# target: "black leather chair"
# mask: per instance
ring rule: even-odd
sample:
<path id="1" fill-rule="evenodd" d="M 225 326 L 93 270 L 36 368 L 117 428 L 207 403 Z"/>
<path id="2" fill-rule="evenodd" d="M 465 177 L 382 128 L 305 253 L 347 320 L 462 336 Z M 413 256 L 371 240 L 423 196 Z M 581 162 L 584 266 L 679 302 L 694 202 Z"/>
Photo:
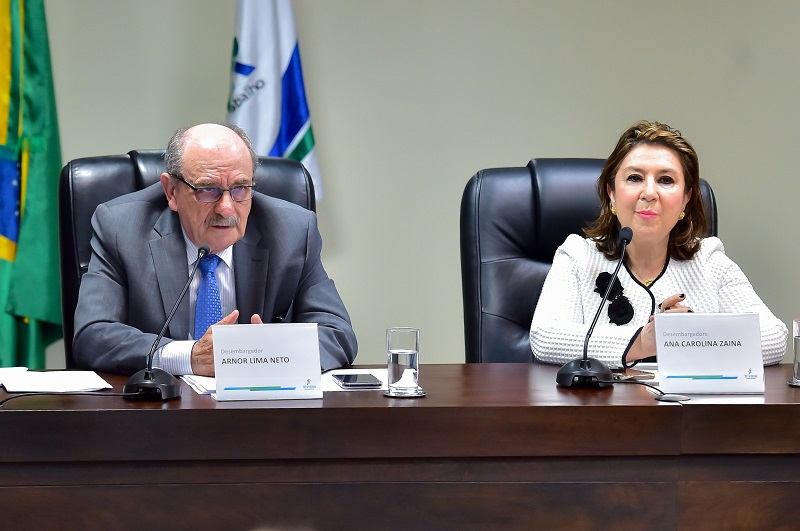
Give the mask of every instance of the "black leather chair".
<path id="1" fill-rule="evenodd" d="M 525 167 L 485 169 L 475 174 L 466 185 L 461 204 L 460 236 L 466 358 L 466 362 L 533 362 L 529 339 L 530 323 L 546 276 L 556 250 L 571 233 L 581 234 L 586 223 L 597 218 L 600 206 L 595 187 L 605 161 L 601 159 L 534 159 Z M 703 179 L 701 191 L 709 222 L 709 235 L 717 235 L 718 224 L 716 203 L 711 187 Z"/>
<path id="2" fill-rule="evenodd" d="M 74 329 L 74 316 L 82 275 L 87 271 L 91 253 L 90 241 L 92 233 L 91 218 L 98 205 L 119 196 L 142 189 L 159 181 L 164 169 L 163 150 L 134 150 L 125 155 L 102 156 L 77 159 L 69 162 L 61 171 L 59 186 L 59 201 L 63 328 L 65 343 L 66 368 L 74 368 L 75 364 L 72 358 L 72 340 Z M 298 162 L 282 158 L 262 157 L 255 172 L 256 190 L 265 194 L 292 202 L 315 212 L 315 198 L 312 180 L 304 167 Z"/>

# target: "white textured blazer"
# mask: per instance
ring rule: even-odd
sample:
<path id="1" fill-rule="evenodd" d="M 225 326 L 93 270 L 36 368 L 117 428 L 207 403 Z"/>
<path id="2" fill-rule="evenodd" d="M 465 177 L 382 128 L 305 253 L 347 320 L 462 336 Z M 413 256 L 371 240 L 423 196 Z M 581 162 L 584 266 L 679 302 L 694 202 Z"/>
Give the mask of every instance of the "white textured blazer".
<path id="1" fill-rule="evenodd" d="M 670 296 L 683 293 L 686 297 L 683 304 L 698 313 L 734 313 L 753 312 L 759 314 L 764 365 L 779 363 L 786 352 L 788 332 L 786 325 L 776 318 L 755 292 L 741 269 L 725 254 L 722 242 L 716 236 L 702 239 L 700 251 L 691 259 L 686 261 L 669 259 L 666 269 L 648 288 L 638 281 L 625 266 L 620 271 L 618 279 L 634 310 L 632 321 L 622 325 L 613 324 L 608 317 L 606 302 L 589 343 L 588 354 L 614 368 L 622 367 L 622 356 L 632 339 L 655 312 L 657 305 Z M 563 364 L 581 355 L 586 334 L 603 295 L 595 291 L 597 276 L 604 271 L 612 274 L 617 262 L 609 260 L 596 248 L 594 241 L 572 234 L 556 251 L 551 269 L 545 281 L 531 324 L 530 341 L 534 358 L 542 362 Z"/>

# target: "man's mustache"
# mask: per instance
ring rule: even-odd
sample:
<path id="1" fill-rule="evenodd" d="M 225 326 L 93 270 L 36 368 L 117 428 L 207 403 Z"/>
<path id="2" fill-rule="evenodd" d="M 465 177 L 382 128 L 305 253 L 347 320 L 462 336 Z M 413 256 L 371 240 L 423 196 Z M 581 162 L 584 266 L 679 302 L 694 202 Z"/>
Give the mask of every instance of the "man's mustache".
<path id="1" fill-rule="evenodd" d="M 225 217 L 218 215 L 216 215 L 210 219 L 209 224 L 213 226 L 237 227 L 240 223 L 240 218 L 235 215 Z"/>

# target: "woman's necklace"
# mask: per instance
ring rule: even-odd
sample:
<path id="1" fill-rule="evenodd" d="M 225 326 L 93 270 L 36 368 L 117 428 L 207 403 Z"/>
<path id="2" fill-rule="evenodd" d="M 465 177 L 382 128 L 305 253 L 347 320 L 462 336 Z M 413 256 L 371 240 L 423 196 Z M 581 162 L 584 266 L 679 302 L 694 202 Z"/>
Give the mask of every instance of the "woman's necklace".
<path id="1" fill-rule="evenodd" d="M 649 288 L 661 274 L 664 270 L 669 259 L 668 252 L 661 266 L 653 275 L 643 275 L 635 269 L 630 261 L 626 264 L 628 269 L 632 276 L 647 288 Z M 648 267 L 648 272 L 652 271 L 652 269 Z"/>
<path id="2" fill-rule="evenodd" d="M 631 267 L 630 269 L 633 274 L 644 286 L 648 288 L 651 286 L 655 279 L 655 277 L 648 280 L 645 280 L 643 276 L 639 274 Z M 663 266 L 662 269 L 663 271 Z"/>

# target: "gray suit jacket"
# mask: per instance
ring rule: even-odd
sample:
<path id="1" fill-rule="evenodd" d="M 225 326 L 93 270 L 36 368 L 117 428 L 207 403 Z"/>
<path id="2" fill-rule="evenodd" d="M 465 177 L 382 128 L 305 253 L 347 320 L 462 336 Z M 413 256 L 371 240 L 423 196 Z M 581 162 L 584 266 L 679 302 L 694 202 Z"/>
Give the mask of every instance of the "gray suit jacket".
<path id="1" fill-rule="evenodd" d="M 188 278 L 185 244 L 178 215 L 168 208 L 161 184 L 157 183 L 143 190 L 117 198 L 98 207 L 92 219 L 92 255 L 87 273 L 83 276 L 75 316 L 74 354 L 79 366 L 93 370 L 129 374 L 144 368 L 151 347 Z M 322 243 L 314 213 L 287 202 L 255 193 L 245 235 L 233 247 L 236 297 L 240 323 L 249 323 L 251 314 L 258 313 L 264 321 L 307 322 L 318 323 L 322 370 L 326 370 L 353 363 L 357 350 L 357 342 L 346 310 L 332 280 L 327 276 L 320 259 Z M 189 338 L 189 298 L 185 296 L 161 343 Z"/>

